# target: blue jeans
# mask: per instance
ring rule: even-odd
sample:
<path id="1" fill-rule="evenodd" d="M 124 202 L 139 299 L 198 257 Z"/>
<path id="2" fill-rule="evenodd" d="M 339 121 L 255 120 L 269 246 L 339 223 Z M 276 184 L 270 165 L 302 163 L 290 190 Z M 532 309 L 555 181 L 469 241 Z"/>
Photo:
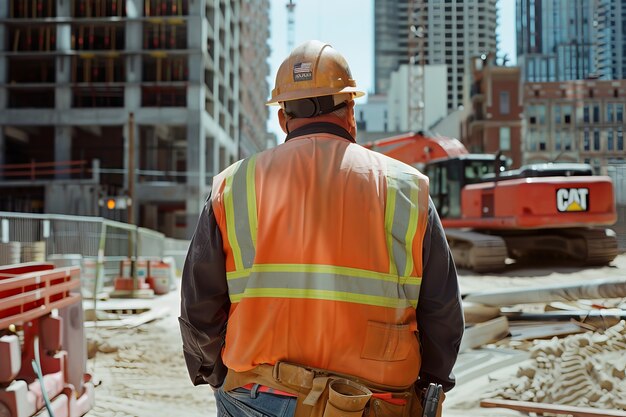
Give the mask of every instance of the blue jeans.
<path id="1" fill-rule="evenodd" d="M 254 393 L 247 389 L 241 388 L 226 392 L 220 387 L 215 393 L 218 417 L 293 417 L 295 411 L 297 399 L 293 397 L 284 396 L 261 392 Z"/>

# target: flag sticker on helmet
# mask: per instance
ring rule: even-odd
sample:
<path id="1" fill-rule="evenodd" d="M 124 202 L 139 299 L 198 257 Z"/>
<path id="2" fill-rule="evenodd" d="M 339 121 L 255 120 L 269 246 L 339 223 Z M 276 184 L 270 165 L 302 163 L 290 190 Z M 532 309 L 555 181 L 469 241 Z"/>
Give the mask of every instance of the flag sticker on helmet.
<path id="1" fill-rule="evenodd" d="M 312 80 L 312 63 L 308 62 L 298 63 L 294 64 L 293 69 L 293 77 L 294 81 L 305 81 Z"/>
<path id="2" fill-rule="evenodd" d="M 559 212 L 573 212 L 588 211 L 589 201 L 588 202 L 589 192 L 589 188 L 561 188 L 557 190 L 556 198 L 557 196 L 557 208 Z"/>

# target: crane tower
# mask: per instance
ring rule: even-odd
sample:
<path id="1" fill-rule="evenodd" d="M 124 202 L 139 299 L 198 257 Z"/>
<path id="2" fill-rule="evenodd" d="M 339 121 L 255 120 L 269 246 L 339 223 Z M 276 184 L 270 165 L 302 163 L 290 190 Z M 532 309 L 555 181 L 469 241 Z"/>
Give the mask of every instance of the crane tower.
<path id="1" fill-rule="evenodd" d="M 293 50 L 294 46 L 294 11 L 296 4 L 291 0 L 286 4 L 287 12 L 287 53 L 289 53 Z"/>
<path id="2" fill-rule="evenodd" d="M 408 54 L 408 126 L 411 131 L 422 131 L 426 130 L 424 113 L 425 109 L 425 92 L 424 75 L 426 58 L 425 53 L 427 10 L 423 0 L 409 0 L 407 13 L 408 17 L 408 46 L 407 50 Z"/>

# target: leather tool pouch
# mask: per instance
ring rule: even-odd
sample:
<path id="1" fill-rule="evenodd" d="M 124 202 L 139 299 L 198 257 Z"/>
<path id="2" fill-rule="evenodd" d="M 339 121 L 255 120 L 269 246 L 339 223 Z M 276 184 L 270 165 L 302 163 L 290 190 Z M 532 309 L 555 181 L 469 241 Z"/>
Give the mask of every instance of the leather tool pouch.
<path id="1" fill-rule="evenodd" d="M 368 402 L 372 396 L 372 392 L 366 387 L 362 385 L 346 379 L 340 378 L 331 380 L 328 387 L 329 391 L 328 398 L 324 412 L 323 417 L 361 417 Z"/>

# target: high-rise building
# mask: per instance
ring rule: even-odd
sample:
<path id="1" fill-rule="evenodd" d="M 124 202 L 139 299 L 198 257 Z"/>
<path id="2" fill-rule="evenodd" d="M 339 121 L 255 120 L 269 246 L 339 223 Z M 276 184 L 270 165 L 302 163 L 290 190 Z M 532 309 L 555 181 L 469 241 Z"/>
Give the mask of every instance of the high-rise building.
<path id="1" fill-rule="evenodd" d="M 447 65 L 447 107 L 449 111 L 454 110 L 463 104 L 468 92 L 465 75 L 469 73 L 469 57 L 495 51 L 497 46 L 496 38 L 497 0 L 449 0 L 441 1 L 411 0 L 375 0 L 375 90 L 377 94 L 384 94 L 389 89 L 391 73 L 399 68 L 401 64 L 408 64 L 412 53 L 410 37 L 411 24 L 422 21 L 426 27 L 418 31 L 423 38 L 424 52 L 423 64 Z M 411 14 L 416 11 L 417 16 Z"/>
<path id="2" fill-rule="evenodd" d="M 522 69 L 523 80 L 533 82 L 545 82 L 584 79 L 622 79 L 625 75 L 626 0 L 517 0 L 516 6 L 517 24 L 517 60 Z"/>
<path id="3" fill-rule="evenodd" d="M 239 158 L 265 148 L 267 144 L 267 110 L 263 103 L 269 94 L 268 65 L 269 0 L 37 0 L 2 0 L 0 6 L 0 210 L 35 211 L 104 216 L 126 221 L 131 216 L 140 225 L 163 231 L 170 236 L 189 237 L 210 190 L 212 176 Z M 111 212 L 97 204 L 105 195 L 132 197 L 132 211 Z M 30 167 L 25 175 L 24 163 Z"/>
<path id="4" fill-rule="evenodd" d="M 598 9 L 599 9 L 597 22 L 599 45 L 598 57 L 599 67 L 603 69 L 602 78 L 616 79 L 626 79 L 626 0 L 601 0 Z"/>
<path id="5" fill-rule="evenodd" d="M 267 60 L 270 54 L 270 49 L 268 43 L 270 37 L 269 26 L 269 18 L 270 0 L 241 0 L 240 37 L 239 47 L 240 59 L 239 73 L 240 79 L 240 115 L 239 126 L 240 132 L 239 155 L 242 158 L 267 147 L 267 133 L 266 125 L 270 109 L 265 105 L 270 88 L 267 79 L 270 69 Z"/>

